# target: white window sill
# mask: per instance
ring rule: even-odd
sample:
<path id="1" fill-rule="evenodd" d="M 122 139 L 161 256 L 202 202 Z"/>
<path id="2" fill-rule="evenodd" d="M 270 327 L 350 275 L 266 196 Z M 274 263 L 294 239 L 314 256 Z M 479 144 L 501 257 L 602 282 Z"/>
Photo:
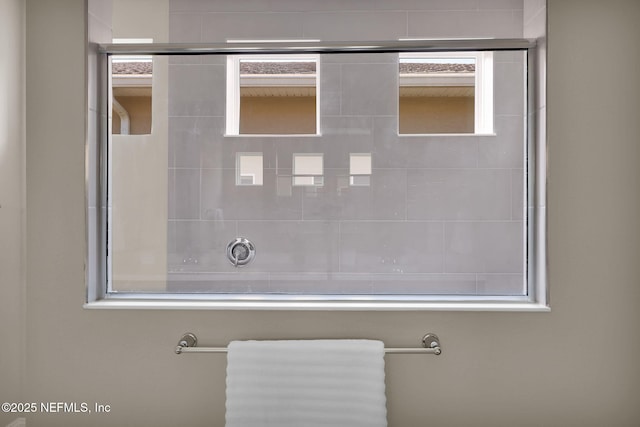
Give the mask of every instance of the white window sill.
<path id="1" fill-rule="evenodd" d="M 157 309 L 180 310 L 283 310 L 346 311 L 456 311 L 479 312 L 550 312 L 550 307 L 543 304 L 524 301 L 512 302 L 508 301 L 476 302 L 458 302 L 452 301 L 446 302 L 406 301 L 355 301 L 271 300 L 231 300 L 218 301 L 214 300 L 140 299 L 109 298 L 84 304 L 84 309 Z"/>
<path id="2" fill-rule="evenodd" d="M 449 136 L 456 137 L 462 137 L 469 136 L 467 137 L 484 136 L 496 136 L 496 133 L 438 133 L 416 134 L 402 134 L 398 133 L 398 137 L 445 137 Z"/>
<path id="3" fill-rule="evenodd" d="M 323 135 L 319 133 L 315 134 L 226 134 L 222 135 L 226 138 L 251 137 L 280 137 L 278 138 L 285 137 L 320 137 Z"/>

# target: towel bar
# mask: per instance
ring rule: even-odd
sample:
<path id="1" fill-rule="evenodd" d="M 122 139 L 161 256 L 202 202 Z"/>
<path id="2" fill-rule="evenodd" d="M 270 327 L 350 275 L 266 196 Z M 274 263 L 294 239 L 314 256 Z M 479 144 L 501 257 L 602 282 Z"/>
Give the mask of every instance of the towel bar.
<path id="1" fill-rule="evenodd" d="M 385 353 L 390 354 L 429 354 L 440 355 L 442 352 L 438 336 L 432 333 L 427 333 L 422 339 L 422 347 L 410 348 L 385 348 Z M 198 339 L 193 333 L 185 333 L 180 340 L 175 350 L 175 354 L 190 353 L 227 353 L 227 347 L 197 347 Z"/>

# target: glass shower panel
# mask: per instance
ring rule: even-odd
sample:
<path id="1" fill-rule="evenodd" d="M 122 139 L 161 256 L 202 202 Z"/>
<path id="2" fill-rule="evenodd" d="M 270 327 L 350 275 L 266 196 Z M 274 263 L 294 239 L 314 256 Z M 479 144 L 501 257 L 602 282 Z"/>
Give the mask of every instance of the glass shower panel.
<path id="1" fill-rule="evenodd" d="M 110 139 L 110 203 L 113 224 L 110 233 L 111 272 L 110 291 L 230 295 L 255 298 L 348 296 L 402 298 L 456 296 L 526 296 L 526 166 L 526 52 L 498 51 L 492 53 L 491 133 L 468 130 L 456 134 L 402 133 L 399 128 L 399 105 L 403 96 L 399 80 L 403 64 L 398 53 L 320 55 L 316 67 L 320 127 L 317 134 L 231 135 L 226 132 L 227 57 L 214 55 L 168 56 L 165 63 L 154 62 L 154 100 L 162 108 L 153 108 L 155 138 L 145 141 Z M 253 243 L 256 257 L 245 265 L 236 265 L 227 257 L 228 245 L 240 236 Z M 278 117 L 272 106 L 268 108 L 270 117 Z M 132 209 L 150 203 L 153 208 Z"/>

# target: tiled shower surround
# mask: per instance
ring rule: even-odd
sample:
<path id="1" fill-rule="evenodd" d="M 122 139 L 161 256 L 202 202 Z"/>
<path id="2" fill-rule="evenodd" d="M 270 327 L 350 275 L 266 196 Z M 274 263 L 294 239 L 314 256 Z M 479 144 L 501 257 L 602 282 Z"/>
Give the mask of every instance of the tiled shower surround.
<path id="1" fill-rule="evenodd" d="M 194 292 L 267 293 L 524 295 L 524 210 L 525 106 L 526 58 L 523 52 L 495 52 L 494 57 L 495 135 L 398 136 L 398 54 L 321 54 L 319 68 L 320 136 L 225 136 L 226 58 L 211 56 L 174 56 L 169 59 L 169 158 L 168 289 L 175 291 Z M 233 1 L 175 0 L 170 2 L 170 42 L 224 42 L 228 39 L 395 40 L 400 38 L 523 37 L 523 2 L 506 0 L 336 1 Z M 291 186 L 293 153 L 320 153 L 324 162 L 324 186 L 315 187 Z M 236 153 L 263 153 L 263 186 L 236 186 Z M 226 244 L 239 235 L 252 240 L 256 247 L 256 258 L 250 265 L 237 269 L 226 258 Z M 371 153 L 372 169 L 369 186 L 349 186 L 349 153 Z"/>

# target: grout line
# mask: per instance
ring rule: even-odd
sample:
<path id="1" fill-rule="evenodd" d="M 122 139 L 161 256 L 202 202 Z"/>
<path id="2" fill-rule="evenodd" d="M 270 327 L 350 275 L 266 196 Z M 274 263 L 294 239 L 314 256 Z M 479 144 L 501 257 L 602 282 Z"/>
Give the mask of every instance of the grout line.
<path id="1" fill-rule="evenodd" d="M 199 170 L 198 177 L 199 180 L 198 185 L 198 219 L 200 220 L 204 219 L 202 217 L 202 201 L 203 197 L 202 190 L 202 182 L 203 170 L 201 169 L 196 169 Z"/>
<path id="2" fill-rule="evenodd" d="M 443 221 L 442 224 L 443 234 L 442 247 L 443 265 L 443 269 L 442 274 L 447 274 L 447 262 L 446 241 L 446 222 Z"/>
<path id="3" fill-rule="evenodd" d="M 408 38 L 409 38 L 409 15 L 410 11 L 406 9 L 405 14 L 406 18 L 405 29 L 405 37 Z"/>
<path id="4" fill-rule="evenodd" d="M 342 221 L 338 221 L 338 273 L 342 273 L 342 229 L 341 231 L 342 225 Z"/>
<path id="5" fill-rule="evenodd" d="M 514 169 L 510 169 L 510 198 L 509 196 L 510 203 L 510 211 L 511 215 L 510 216 L 511 220 L 514 220 L 514 181 L 513 183 L 514 179 L 513 180 L 514 174 Z"/>
<path id="6" fill-rule="evenodd" d="M 339 114 L 341 114 L 337 117 L 344 117 L 343 114 L 343 65 L 341 62 L 339 65 Z"/>
<path id="7" fill-rule="evenodd" d="M 405 222 L 409 220 L 408 215 L 409 208 L 408 205 L 408 201 L 409 197 L 408 197 L 410 189 L 409 188 L 409 179 L 408 174 L 409 170 L 410 169 L 406 168 L 404 169 L 405 173 L 404 176 L 405 180 L 405 184 L 404 205 L 404 218 Z"/>
<path id="8" fill-rule="evenodd" d="M 477 296 L 478 294 L 478 287 L 479 277 L 478 273 L 475 273 L 475 292 Z"/>

